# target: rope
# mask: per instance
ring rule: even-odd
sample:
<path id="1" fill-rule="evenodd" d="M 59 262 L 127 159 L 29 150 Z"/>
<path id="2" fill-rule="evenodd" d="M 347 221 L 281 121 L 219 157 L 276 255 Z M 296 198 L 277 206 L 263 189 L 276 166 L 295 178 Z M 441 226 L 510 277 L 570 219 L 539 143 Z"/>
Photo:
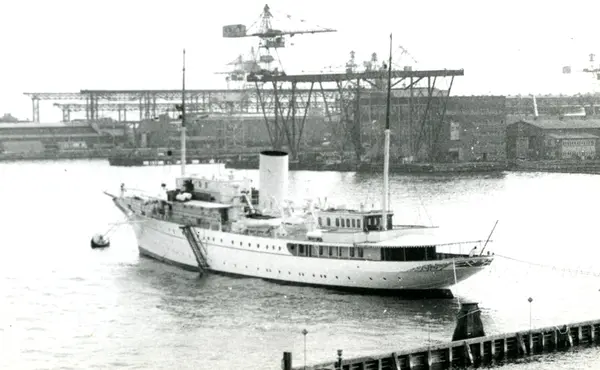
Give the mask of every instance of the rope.
<path id="1" fill-rule="evenodd" d="M 556 326 L 553 327 L 557 330 L 557 331 L 559 334 L 564 335 L 568 333 L 569 331 L 569 327 L 565 325 L 565 328 L 563 333 L 560 328 Z"/>
<path id="2" fill-rule="evenodd" d="M 495 254 L 495 256 L 499 257 L 516 262 L 538 267 L 551 269 L 555 270 L 559 270 L 563 272 L 568 272 L 576 274 L 584 275 L 589 276 L 600 277 L 600 273 L 575 269 L 560 267 L 560 266 L 544 264 L 523 260 L 511 257 L 498 254 Z"/>

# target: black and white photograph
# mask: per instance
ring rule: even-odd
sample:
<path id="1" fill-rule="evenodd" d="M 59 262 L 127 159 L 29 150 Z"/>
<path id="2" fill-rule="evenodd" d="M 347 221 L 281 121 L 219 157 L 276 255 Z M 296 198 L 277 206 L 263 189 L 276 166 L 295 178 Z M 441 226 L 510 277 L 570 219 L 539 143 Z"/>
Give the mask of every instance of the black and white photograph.
<path id="1" fill-rule="evenodd" d="M 5 0 L 0 3 L 0 205 L 0 370 L 148 369 L 367 370 L 432 370 L 481 368 L 513 370 L 561 369 L 600 369 L 600 216 L 600 45 L 598 33 L 600 1 L 443 0 L 346 2 L 338 0 L 273 1 Z"/>

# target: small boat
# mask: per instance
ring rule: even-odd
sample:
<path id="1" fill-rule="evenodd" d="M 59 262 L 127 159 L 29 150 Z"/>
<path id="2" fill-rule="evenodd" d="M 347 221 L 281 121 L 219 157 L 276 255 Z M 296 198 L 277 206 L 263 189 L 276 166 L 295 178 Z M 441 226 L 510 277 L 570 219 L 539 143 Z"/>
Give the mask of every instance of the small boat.
<path id="1" fill-rule="evenodd" d="M 101 248 L 105 248 L 110 246 L 110 241 L 102 235 L 101 234 L 97 234 L 92 237 L 91 242 L 91 247 L 92 249 Z"/>

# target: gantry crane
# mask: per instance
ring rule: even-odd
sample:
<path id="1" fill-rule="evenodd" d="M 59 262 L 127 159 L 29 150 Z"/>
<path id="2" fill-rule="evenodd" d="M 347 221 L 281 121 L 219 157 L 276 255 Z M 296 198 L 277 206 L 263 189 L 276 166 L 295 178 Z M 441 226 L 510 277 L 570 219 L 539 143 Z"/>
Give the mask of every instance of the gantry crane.
<path id="1" fill-rule="evenodd" d="M 593 74 L 596 79 L 600 81 L 600 65 L 594 64 L 595 62 L 595 57 L 596 55 L 592 53 L 589 54 L 589 59 L 590 67 L 588 68 L 584 68 L 578 71 L 580 72 L 589 73 Z M 570 66 L 564 66 L 563 69 L 563 74 L 571 74 L 572 72 L 572 67 Z"/>
<path id="2" fill-rule="evenodd" d="M 329 28 L 317 27 L 302 29 L 282 29 L 275 28 L 273 23 L 274 17 L 268 3 L 264 8 L 259 18 L 249 28 L 242 24 L 229 25 L 223 26 L 223 37 L 228 38 L 259 37 L 259 46 L 255 61 L 265 67 L 261 69 L 261 73 L 279 74 L 283 73 L 283 68 L 279 59 L 279 67 L 271 70 L 271 64 L 275 62 L 275 58 L 271 53 L 273 50 L 277 56 L 277 49 L 285 48 L 286 44 L 286 36 L 292 37 L 299 34 L 308 34 L 336 32 L 336 30 Z M 284 18 L 293 19 L 288 14 Z M 300 23 L 306 23 L 302 19 Z"/>
<path id="3" fill-rule="evenodd" d="M 246 81 L 254 84 L 272 146 L 280 150 L 285 140 L 295 160 L 298 146 L 301 138 L 305 120 L 310 107 L 315 105 L 311 100 L 312 88 L 307 92 L 303 92 L 296 88 L 296 83 L 292 83 L 290 88 L 283 88 L 284 81 L 271 81 L 267 84 L 261 81 L 263 76 L 286 76 L 279 56 L 278 49 L 286 48 L 286 38 L 301 34 L 308 34 L 337 32 L 333 29 L 320 27 L 306 27 L 304 19 L 299 21 L 303 26 L 296 27 L 277 23 L 272 11 L 269 6 L 265 5 L 259 19 L 248 27 L 242 24 L 228 25 L 223 27 L 223 38 L 234 38 L 259 37 L 259 43 L 257 52 L 254 56 L 254 61 L 259 69 L 247 72 Z M 298 129 L 296 125 L 296 111 L 304 113 Z M 265 97 L 267 89 L 273 92 L 272 102 L 268 102 Z M 273 116 L 267 113 L 266 105 L 272 105 L 274 109 Z M 284 23 L 294 19 L 289 15 L 283 15 Z M 277 62 L 277 67 L 273 68 L 273 62 Z M 290 124 L 287 118 L 291 115 Z"/>
<path id="4" fill-rule="evenodd" d="M 594 77 L 597 82 L 595 87 L 592 92 L 594 94 L 598 94 L 599 89 L 597 84 L 600 80 L 600 65 L 597 64 L 595 60 L 595 54 L 590 52 L 589 57 L 589 68 L 578 69 L 577 72 L 589 73 Z M 598 107 L 597 102 L 593 97 L 588 94 L 584 96 L 580 96 L 579 100 L 581 104 L 579 108 L 587 114 L 595 115 L 598 111 Z M 563 74 L 572 74 L 572 66 L 563 66 Z M 565 114 L 560 110 L 560 115 L 568 115 L 570 114 Z M 575 115 L 581 115 L 576 113 Z"/>

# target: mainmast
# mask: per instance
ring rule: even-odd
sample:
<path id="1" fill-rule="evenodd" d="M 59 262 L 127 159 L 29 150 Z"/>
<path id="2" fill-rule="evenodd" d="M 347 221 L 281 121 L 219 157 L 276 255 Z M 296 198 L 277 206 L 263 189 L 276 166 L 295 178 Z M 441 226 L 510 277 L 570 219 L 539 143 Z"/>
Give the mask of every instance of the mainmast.
<path id="1" fill-rule="evenodd" d="M 185 120 L 186 116 L 185 97 L 185 49 L 183 49 L 183 58 L 182 81 L 182 103 L 181 126 L 181 177 L 185 176 L 186 156 L 186 131 Z"/>
<path id="2" fill-rule="evenodd" d="M 389 162 L 390 140 L 390 115 L 391 93 L 392 58 L 392 34 L 390 34 L 390 48 L 388 68 L 387 100 L 386 105 L 386 124 L 384 134 L 384 157 L 383 180 L 382 209 L 382 230 L 387 230 L 387 220 L 388 206 L 389 198 L 388 200 L 389 178 Z"/>

